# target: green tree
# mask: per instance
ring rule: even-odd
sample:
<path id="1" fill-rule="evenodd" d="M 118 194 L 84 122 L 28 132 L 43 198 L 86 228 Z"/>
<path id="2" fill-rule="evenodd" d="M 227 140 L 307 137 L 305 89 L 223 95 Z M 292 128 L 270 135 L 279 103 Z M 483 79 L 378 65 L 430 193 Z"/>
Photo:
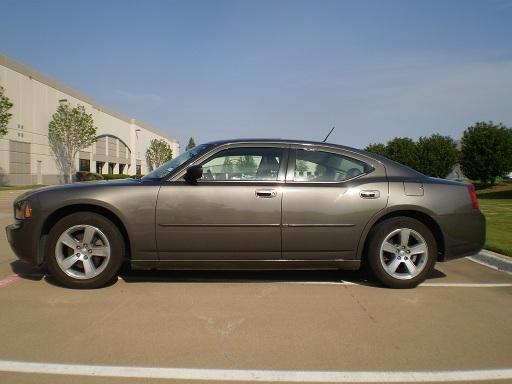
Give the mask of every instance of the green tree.
<path id="1" fill-rule="evenodd" d="M 193 138 L 191 136 L 186 147 L 186 149 L 187 151 L 195 147 L 196 145 L 196 144 Z"/>
<path id="2" fill-rule="evenodd" d="M 496 177 L 500 177 L 512 170 L 512 130 L 501 123 L 495 124 L 491 121 L 487 122 L 477 122 L 465 130 L 463 135 L 460 162 L 462 170 L 467 177 L 474 180 L 479 180 L 484 184 L 494 184 Z"/>
<path id="3" fill-rule="evenodd" d="M 248 155 L 241 157 L 239 164 L 238 163 L 239 172 L 246 174 L 253 174 L 255 173 L 258 166 L 255 161 L 253 156 Z"/>
<path id="4" fill-rule="evenodd" d="M 151 171 L 164 163 L 172 158 L 172 150 L 169 144 L 165 140 L 161 139 L 151 139 L 150 145 L 146 151 L 146 159 L 148 167 Z"/>
<path id="5" fill-rule="evenodd" d="M 10 100 L 4 93 L 4 88 L 0 86 L 0 137 L 4 136 L 7 132 L 7 126 L 9 121 L 12 116 L 13 115 L 7 111 L 12 108 L 13 104 Z"/>
<path id="6" fill-rule="evenodd" d="M 415 169 L 417 169 L 418 165 L 418 153 L 416 143 L 412 139 L 405 137 L 401 138 L 397 137 L 387 143 L 386 150 L 386 157 L 387 157 L 395 161 Z"/>
<path id="7" fill-rule="evenodd" d="M 439 134 L 434 134 L 429 137 L 420 137 L 416 145 L 418 154 L 417 165 L 416 170 L 430 176 L 444 178 L 451 172 L 458 160 L 458 152 L 455 141 L 448 136 L 443 136 Z"/>
<path id="8" fill-rule="evenodd" d="M 69 183 L 75 170 L 75 156 L 79 151 L 88 147 L 96 141 L 96 135 L 97 129 L 94 125 L 92 114 L 87 114 L 84 106 L 80 105 L 73 107 L 68 103 L 61 103 L 58 107 L 56 113 L 53 114 L 52 119 L 49 124 L 48 137 L 50 146 L 57 160 L 57 164 L 64 176 L 64 182 Z"/>
<path id="9" fill-rule="evenodd" d="M 303 160 L 298 160 L 296 163 L 296 173 L 297 171 L 299 175 L 302 175 L 309 170 L 309 168 L 307 162 Z"/>
<path id="10" fill-rule="evenodd" d="M 383 156 L 387 156 L 387 148 L 385 144 L 379 143 L 372 143 L 367 146 L 363 149 L 366 151 L 377 154 Z"/>
<path id="11" fill-rule="evenodd" d="M 321 164 L 317 164 L 315 167 L 315 171 L 314 172 L 315 176 L 323 176 L 325 173 L 327 169 L 326 166 L 325 166 Z"/>
<path id="12" fill-rule="evenodd" d="M 229 156 L 228 156 L 226 157 L 225 158 L 223 164 L 221 168 L 221 173 L 224 173 L 231 174 L 234 172 L 234 168 L 233 163 Z"/>

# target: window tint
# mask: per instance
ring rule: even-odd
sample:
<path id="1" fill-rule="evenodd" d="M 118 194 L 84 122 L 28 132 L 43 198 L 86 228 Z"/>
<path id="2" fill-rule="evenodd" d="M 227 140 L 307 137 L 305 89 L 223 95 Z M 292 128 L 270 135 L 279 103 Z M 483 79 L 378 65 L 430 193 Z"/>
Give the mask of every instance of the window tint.
<path id="1" fill-rule="evenodd" d="M 242 147 L 238 148 L 233 148 L 221 151 L 202 164 L 203 170 L 203 181 L 229 181 L 233 180 L 242 181 L 277 180 L 283 155 L 283 150 L 279 148 L 263 148 Z"/>
<path id="2" fill-rule="evenodd" d="M 156 179 L 163 178 L 169 176 L 172 171 L 180 166 L 192 158 L 197 156 L 212 146 L 211 144 L 202 144 L 191 149 L 168 161 L 145 176 L 144 175 L 143 179 Z"/>
<path id="3" fill-rule="evenodd" d="M 329 182 L 337 182 L 351 179 L 359 175 L 370 171 L 371 167 L 367 164 L 361 161 L 351 158 L 333 153 L 318 151 L 310 151 L 297 149 L 296 156 L 294 176 L 294 181 Z"/>

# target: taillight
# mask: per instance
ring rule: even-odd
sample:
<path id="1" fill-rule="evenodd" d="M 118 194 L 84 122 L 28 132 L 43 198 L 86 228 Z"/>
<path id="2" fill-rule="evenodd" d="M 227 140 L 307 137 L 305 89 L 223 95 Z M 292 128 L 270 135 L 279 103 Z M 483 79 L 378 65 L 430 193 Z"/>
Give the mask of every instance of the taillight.
<path id="1" fill-rule="evenodd" d="M 470 184 L 467 186 L 473 208 L 475 209 L 479 209 L 479 203 L 477 195 L 475 189 L 474 185 Z"/>

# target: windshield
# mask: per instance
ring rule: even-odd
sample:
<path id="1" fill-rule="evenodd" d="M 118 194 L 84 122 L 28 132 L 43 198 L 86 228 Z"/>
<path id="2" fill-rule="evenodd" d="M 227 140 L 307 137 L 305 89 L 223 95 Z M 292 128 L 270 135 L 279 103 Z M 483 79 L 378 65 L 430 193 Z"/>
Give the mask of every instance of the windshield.
<path id="1" fill-rule="evenodd" d="M 145 176 L 141 179 L 160 179 L 166 177 L 175 169 L 204 151 L 212 146 L 212 144 L 201 144 L 191 149 L 168 161 Z"/>

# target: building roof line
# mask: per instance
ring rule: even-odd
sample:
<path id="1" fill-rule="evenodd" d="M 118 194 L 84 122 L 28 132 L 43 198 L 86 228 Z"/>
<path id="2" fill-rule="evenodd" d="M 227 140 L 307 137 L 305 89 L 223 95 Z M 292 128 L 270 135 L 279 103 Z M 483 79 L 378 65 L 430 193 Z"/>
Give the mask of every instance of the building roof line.
<path id="1" fill-rule="evenodd" d="M 94 108 L 109 115 L 124 121 L 130 124 L 135 124 L 140 127 L 166 138 L 170 141 L 177 143 L 177 139 L 171 138 L 149 125 L 136 119 L 127 117 L 120 113 L 98 103 L 88 96 L 52 78 L 15 60 L 0 53 L 0 65 L 1 65 L 55 89 L 71 96 L 85 103 L 89 104 Z"/>

